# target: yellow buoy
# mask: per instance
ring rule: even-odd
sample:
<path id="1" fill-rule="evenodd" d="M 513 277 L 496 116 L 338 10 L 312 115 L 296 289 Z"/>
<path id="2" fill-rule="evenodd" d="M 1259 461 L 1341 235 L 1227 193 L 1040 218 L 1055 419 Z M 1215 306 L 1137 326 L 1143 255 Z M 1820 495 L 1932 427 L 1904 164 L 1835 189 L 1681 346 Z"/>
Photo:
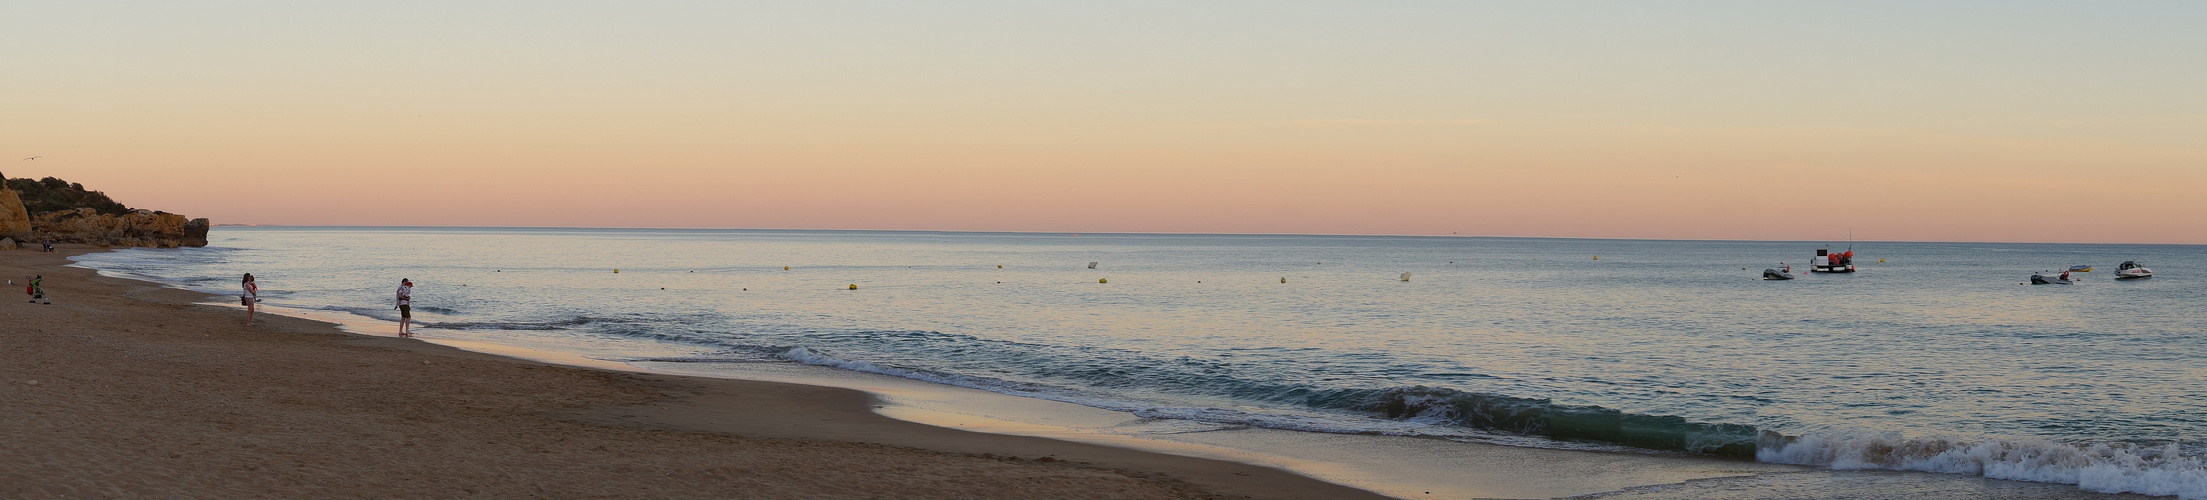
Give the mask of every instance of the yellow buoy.
<path id="1" fill-rule="evenodd" d="M 1100 278 L 1098 283 L 1108 283 L 1108 279 L 1106 278 Z"/>
<path id="2" fill-rule="evenodd" d="M 1002 265 L 997 265 L 996 267 L 1000 269 L 1004 268 L 1003 267 Z"/>
<path id="3" fill-rule="evenodd" d="M 784 269 L 785 271 L 790 270 L 790 268 L 789 266 L 785 266 Z"/>
<path id="4" fill-rule="evenodd" d="M 850 284 L 849 287 L 850 290 L 855 290 L 859 288 L 854 284 Z"/>
<path id="5" fill-rule="evenodd" d="M 1881 258 L 1878 262 L 1882 263 L 1886 262 L 1884 261 L 1886 260 Z"/>
<path id="6" fill-rule="evenodd" d="M 1287 279 L 1284 277 L 1283 277 L 1279 279 L 1281 283 L 1287 283 Z"/>
<path id="7" fill-rule="evenodd" d="M 1597 260 L 1599 259 L 1598 255 L 1594 256 L 1593 256 L 1592 260 Z"/>
<path id="8" fill-rule="evenodd" d="M 621 272 L 617 268 L 613 270 L 614 273 L 618 273 Z"/>

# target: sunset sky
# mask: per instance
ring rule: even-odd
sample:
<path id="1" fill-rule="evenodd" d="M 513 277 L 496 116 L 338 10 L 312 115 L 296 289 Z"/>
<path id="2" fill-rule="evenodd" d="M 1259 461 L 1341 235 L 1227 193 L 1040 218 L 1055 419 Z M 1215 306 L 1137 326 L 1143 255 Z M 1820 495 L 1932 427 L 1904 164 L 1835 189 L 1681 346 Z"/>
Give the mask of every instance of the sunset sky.
<path id="1" fill-rule="evenodd" d="M 286 224 L 903 229 L 1117 232 L 1322 233 L 1736 239 L 1889 240 L 2207 243 L 2207 2 L 1565 2 L 1031 2 L 8 2 L 0 5 L 0 172 L 12 177 L 59 177 L 102 190 L 127 204 L 233 223 Z"/>

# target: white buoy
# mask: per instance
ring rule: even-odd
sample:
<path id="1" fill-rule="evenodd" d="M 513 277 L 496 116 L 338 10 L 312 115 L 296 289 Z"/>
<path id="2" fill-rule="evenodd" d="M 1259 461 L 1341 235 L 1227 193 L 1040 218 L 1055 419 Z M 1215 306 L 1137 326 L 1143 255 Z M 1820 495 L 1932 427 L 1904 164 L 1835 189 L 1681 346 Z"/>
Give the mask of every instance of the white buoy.
<path id="1" fill-rule="evenodd" d="M 1411 277 L 1411 273 L 1405 271 L 1400 277 L 1400 281 L 1409 282 Z"/>
<path id="2" fill-rule="evenodd" d="M 1095 269 L 1099 266 L 1099 262 L 1090 262 L 1087 267 L 1090 269 Z"/>

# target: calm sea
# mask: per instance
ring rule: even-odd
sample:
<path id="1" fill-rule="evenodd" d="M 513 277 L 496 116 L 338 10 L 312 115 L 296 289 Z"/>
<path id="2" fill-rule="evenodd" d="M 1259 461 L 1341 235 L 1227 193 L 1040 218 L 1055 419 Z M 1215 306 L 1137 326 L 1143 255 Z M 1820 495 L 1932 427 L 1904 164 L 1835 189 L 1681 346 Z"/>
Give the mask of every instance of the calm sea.
<path id="1" fill-rule="evenodd" d="M 395 320 L 390 298 L 400 278 L 414 279 L 416 322 L 433 335 L 546 347 L 625 362 L 815 364 L 1134 412 L 1140 416 L 1311 431 L 1450 437 L 1534 436 L 1559 446 L 1600 445 L 1750 457 L 1765 461 L 1849 468 L 1920 470 L 2083 485 L 2093 490 L 2207 496 L 2207 246 L 1858 242 L 1858 273 L 1764 282 L 1759 272 L 1784 260 L 1801 272 L 1817 247 L 1849 243 L 1328 236 L 1062 234 L 727 230 L 221 227 L 208 248 L 116 251 L 77 259 L 102 272 L 234 295 L 240 273 L 254 272 L 269 303 Z M 2032 271 L 2096 265 L 2074 285 L 2022 285 Z M 2114 266 L 2136 259 L 2160 275 L 2146 280 L 2115 281 Z"/>

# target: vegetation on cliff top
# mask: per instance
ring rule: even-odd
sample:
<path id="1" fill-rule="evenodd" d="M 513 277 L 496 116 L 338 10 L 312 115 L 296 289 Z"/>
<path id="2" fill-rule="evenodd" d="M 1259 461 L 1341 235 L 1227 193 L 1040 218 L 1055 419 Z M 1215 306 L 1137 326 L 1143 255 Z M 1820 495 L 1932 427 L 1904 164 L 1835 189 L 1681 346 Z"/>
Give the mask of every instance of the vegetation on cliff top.
<path id="1" fill-rule="evenodd" d="M 6 179 L 6 187 L 16 192 L 23 202 L 26 212 L 37 213 L 84 208 L 91 208 L 103 214 L 118 215 L 129 213 L 131 209 L 113 200 L 102 192 L 86 190 L 82 184 L 68 182 L 52 176 L 36 180 L 26 178 Z"/>

